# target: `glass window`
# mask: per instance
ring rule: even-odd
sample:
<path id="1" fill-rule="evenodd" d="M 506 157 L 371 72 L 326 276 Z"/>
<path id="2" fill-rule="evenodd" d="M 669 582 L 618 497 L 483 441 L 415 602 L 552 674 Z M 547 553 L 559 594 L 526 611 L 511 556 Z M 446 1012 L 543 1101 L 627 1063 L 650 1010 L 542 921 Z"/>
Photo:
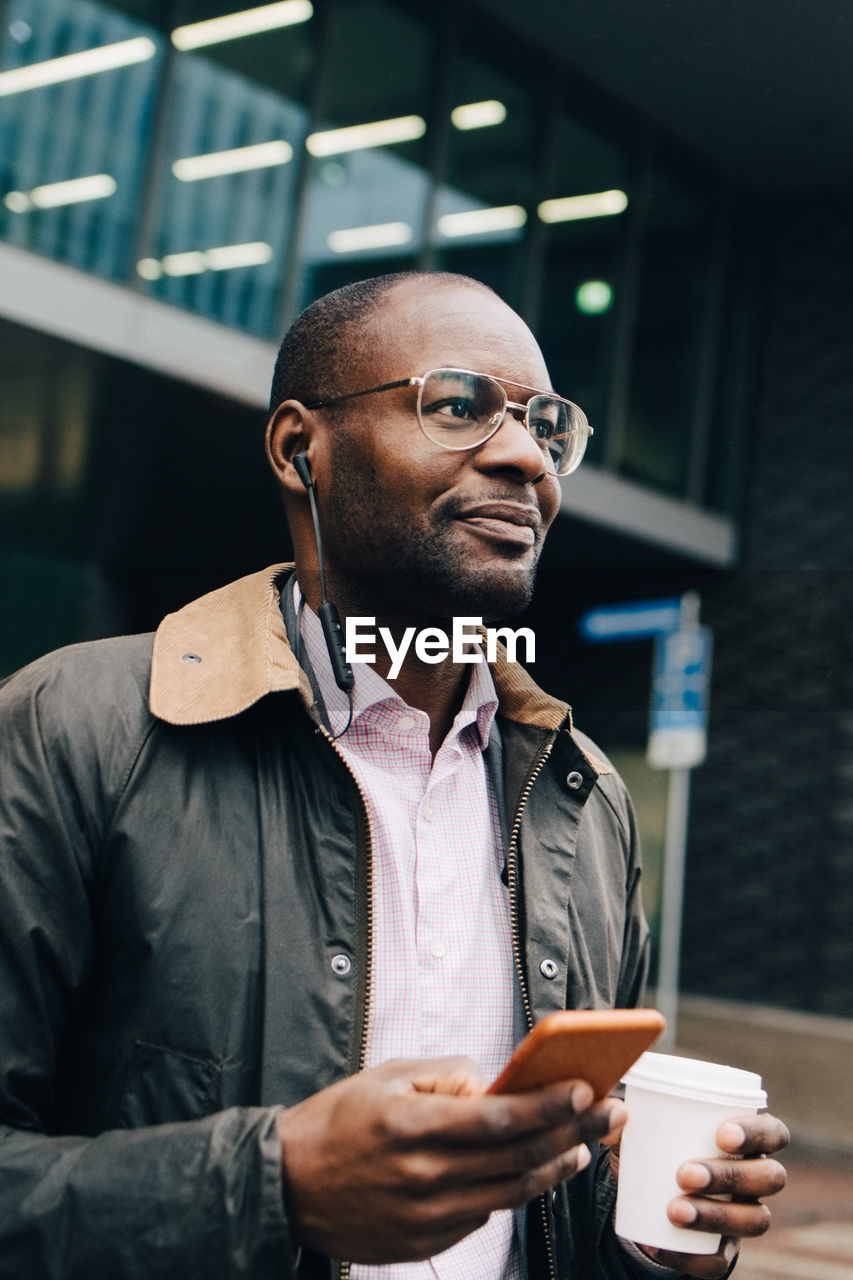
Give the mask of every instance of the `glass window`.
<path id="1" fill-rule="evenodd" d="M 756 265 L 751 256 L 752 242 L 748 235 L 735 244 L 725 284 L 724 319 L 719 337 L 720 342 L 711 417 L 707 427 L 706 460 L 703 501 L 712 510 L 737 514 L 740 506 L 743 481 L 748 459 L 748 433 L 745 421 L 749 391 L 754 371 Z"/>
<path id="2" fill-rule="evenodd" d="M 148 145 L 156 83 L 165 45 L 161 34 L 89 0 L 7 0 L 0 53 L 0 235 L 13 244 L 101 276 L 123 280 L 129 278 L 138 209 L 141 205 L 145 154 Z"/>
<path id="3" fill-rule="evenodd" d="M 231 0 L 173 0 L 169 7 L 179 16 L 180 26 L 173 30 L 173 45 L 185 53 L 200 53 L 215 66 L 233 72 L 247 80 L 270 89 L 292 101 L 304 103 L 315 67 L 316 49 L 316 20 L 311 0 L 291 0 L 268 7 Z M 251 20 L 260 17 L 260 24 Z"/>
<path id="4" fill-rule="evenodd" d="M 625 214 L 629 199 L 624 155 L 612 144 L 565 116 L 558 121 L 551 191 L 537 213 L 547 226 L 542 298 L 538 314 L 537 332 L 555 389 L 582 406 L 595 430 L 588 446 L 587 457 L 594 462 L 602 457 L 605 441 L 604 418 L 615 303 L 619 287 L 619 267 L 626 227 Z"/>
<path id="5" fill-rule="evenodd" d="M 100 358 L 90 351 L 0 319 L 0 346 L 3 352 L 3 394 L 0 398 L 0 544 L 20 550 L 58 552 L 67 556 L 80 554 L 85 541 L 89 507 L 88 472 L 91 450 L 90 422 Z"/>
<path id="6" fill-rule="evenodd" d="M 626 745 L 619 747 L 608 747 L 608 755 L 628 787 L 634 804 L 643 852 L 642 901 L 651 932 L 652 954 L 651 981 L 657 981 L 668 796 L 668 771 L 651 769 L 646 762 L 645 750 Z"/>
<path id="7" fill-rule="evenodd" d="M 302 106 L 189 53 L 176 60 L 154 231 L 137 263 L 136 271 L 154 296 L 259 334 L 269 334 L 275 327 L 278 291 L 291 221 L 296 163 L 305 136 L 306 114 Z"/>
<path id="8" fill-rule="evenodd" d="M 645 242 L 631 374 L 620 468 L 625 475 L 680 496 L 685 492 L 689 467 L 700 350 L 704 327 L 712 233 L 712 209 L 710 200 L 702 191 L 692 190 L 660 170 L 652 178 L 648 226 Z"/>
<path id="9" fill-rule="evenodd" d="M 430 93 L 430 38 L 427 29 L 396 8 L 374 0 L 353 0 L 335 5 L 330 15 L 327 60 L 322 72 L 325 89 L 319 126 L 307 140 L 310 168 L 300 235 L 300 266 L 302 281 L 300 306 L 347 281 L 414 267 L 423 244 L 423 222 L 429 183 L 425 165 L 425 139 Z"/>
<path id="10" fill-rule="evenodd" d="M 173 47 L 167 103 L 164 152 L 155 188 L 156 207 L 148 239 L 136 264 L 137 274 L 154 296 L 263 336 L 276 330 L 280 287 L 291 229 L 297 176 L 307 129 L 307 111 L 303 96 L 314 51 L 310 7 L 301 0 L 289 0 L 296 7 L 283 11 L 305 20 L 249 35 L 236 28 L 216 28 L 215 21 L 227 15 L 228 5 L 194 1 L 185 7 L 183 24 L 172 32 Z"/>
<path id="11" fill-rule="evenodd" d="M 534 114 L 537 104 L 533 94 L 524 88 L 517 62 L 512 61 L 505 44 L 491 39 L 480 17 L 467 19 L 453 82 L 446 171 L 438 191 L 431 240 L 434 264 L 441 269 L 458 272 L 480 279 L 513 304 L 520 302 L 522 257 L 536 155 Z"/>

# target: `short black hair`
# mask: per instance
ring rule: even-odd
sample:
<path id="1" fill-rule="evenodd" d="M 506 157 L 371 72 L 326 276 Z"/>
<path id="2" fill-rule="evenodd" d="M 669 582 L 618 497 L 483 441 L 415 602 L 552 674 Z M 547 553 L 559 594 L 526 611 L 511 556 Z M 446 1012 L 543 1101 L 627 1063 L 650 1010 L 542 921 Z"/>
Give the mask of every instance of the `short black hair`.
<path id="1" fill-rule="evenodd" d="M 358 388 L 351 383 L 370 344 L 369 321 L 374 316 L 386 294 L 399 284 L 420 279 L 427 285 L 471 287 L 494 295 L 494 291 L 480 281 L 466 276 L 445 272 L 420 272 L 410 271 L 373 277 L 346 285 L 317 299 L 298 316 L 282 341 L 275 365 L 270 398 L 270 413 L 286 400 L 294 399 L 304 404 L 345 394 Z"/>

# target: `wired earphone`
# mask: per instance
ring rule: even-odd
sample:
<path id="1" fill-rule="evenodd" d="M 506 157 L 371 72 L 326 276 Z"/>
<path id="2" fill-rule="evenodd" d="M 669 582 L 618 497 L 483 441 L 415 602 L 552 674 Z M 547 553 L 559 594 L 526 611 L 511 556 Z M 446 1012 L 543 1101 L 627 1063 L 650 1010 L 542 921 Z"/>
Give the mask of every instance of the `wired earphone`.
<path id="1" fill-rule="evenodd" d="M 354 674 L 346 656 L 343 631 L 337 607 L 327 596 L 325 567 L 321 533 L 315 491 L 315 484 L 307 454 L 301 451 L 293 456 L 294 468 L 307 491 L 316 540 L 321 596 L 321 602 L 317 609 L 336 685 L 348 696 L 350 707 L 350 717 L 342 733 L 346 732 L 352 717 L 352 692 L 354 685 Z M 300 618 L 303 605 L 300 601 Z"/>

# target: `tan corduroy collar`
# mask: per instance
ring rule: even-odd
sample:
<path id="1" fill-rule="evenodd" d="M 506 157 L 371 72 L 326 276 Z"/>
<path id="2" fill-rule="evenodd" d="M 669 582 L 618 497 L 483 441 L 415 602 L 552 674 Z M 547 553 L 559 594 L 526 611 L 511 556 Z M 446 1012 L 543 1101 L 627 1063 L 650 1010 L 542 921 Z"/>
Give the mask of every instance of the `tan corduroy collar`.
<path id="1" fill-rule="evenodd" d="M 200 724 L 225 719 L 242 712 L 270 692 L 302 689 L 310 705 L 311 690 L 289 647 L 279 604 L 279 587 L 292 566 L 278 565 L 241 579 L 200 598 L 164 618 L 154 637 L 149 705 L 154 716 L 174 725 Z"/>
<path id="2" fill-rule="evenodd" d="M 156 717 L 174 725 L 194 725 L 225 719 L 244 711 L 268 693 L 300 689 L 308 706 L 313 701 L 309 684 L 290 650 L 279 605 L 279 590 L 294 566 L 281 563 L 230 584 L 195 601 L 165 618 L 155 634 L 150 687 L 150 709 Z M 512 720 L 555 731 L 571 715 L 568 705 L 543 693 L 520 664 L 510 663 L 503 656 L 491 667 L 503 714 Z M 610 769 L 605 762 L 589 757 L 599 773 Z"/>

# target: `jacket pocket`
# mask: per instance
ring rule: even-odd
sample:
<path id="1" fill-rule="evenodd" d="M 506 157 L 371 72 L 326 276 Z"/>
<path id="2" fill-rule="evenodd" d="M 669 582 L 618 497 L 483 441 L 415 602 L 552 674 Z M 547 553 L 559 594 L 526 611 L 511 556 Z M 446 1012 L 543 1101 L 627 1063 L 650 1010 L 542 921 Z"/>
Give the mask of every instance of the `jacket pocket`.
<path id="1" fill-rule="evenodd" d="M 126 1060 L 119 1068 L 111 1091 L 107 1109 L 107 1123 L 109 1128 L 136 1128 L 148 1125 L 198 1119 L 219 1109 L 220 1084 L 222 1065 L 217 1061 L 196 1058 L 176 1050 L 135 1040 Z"/>

